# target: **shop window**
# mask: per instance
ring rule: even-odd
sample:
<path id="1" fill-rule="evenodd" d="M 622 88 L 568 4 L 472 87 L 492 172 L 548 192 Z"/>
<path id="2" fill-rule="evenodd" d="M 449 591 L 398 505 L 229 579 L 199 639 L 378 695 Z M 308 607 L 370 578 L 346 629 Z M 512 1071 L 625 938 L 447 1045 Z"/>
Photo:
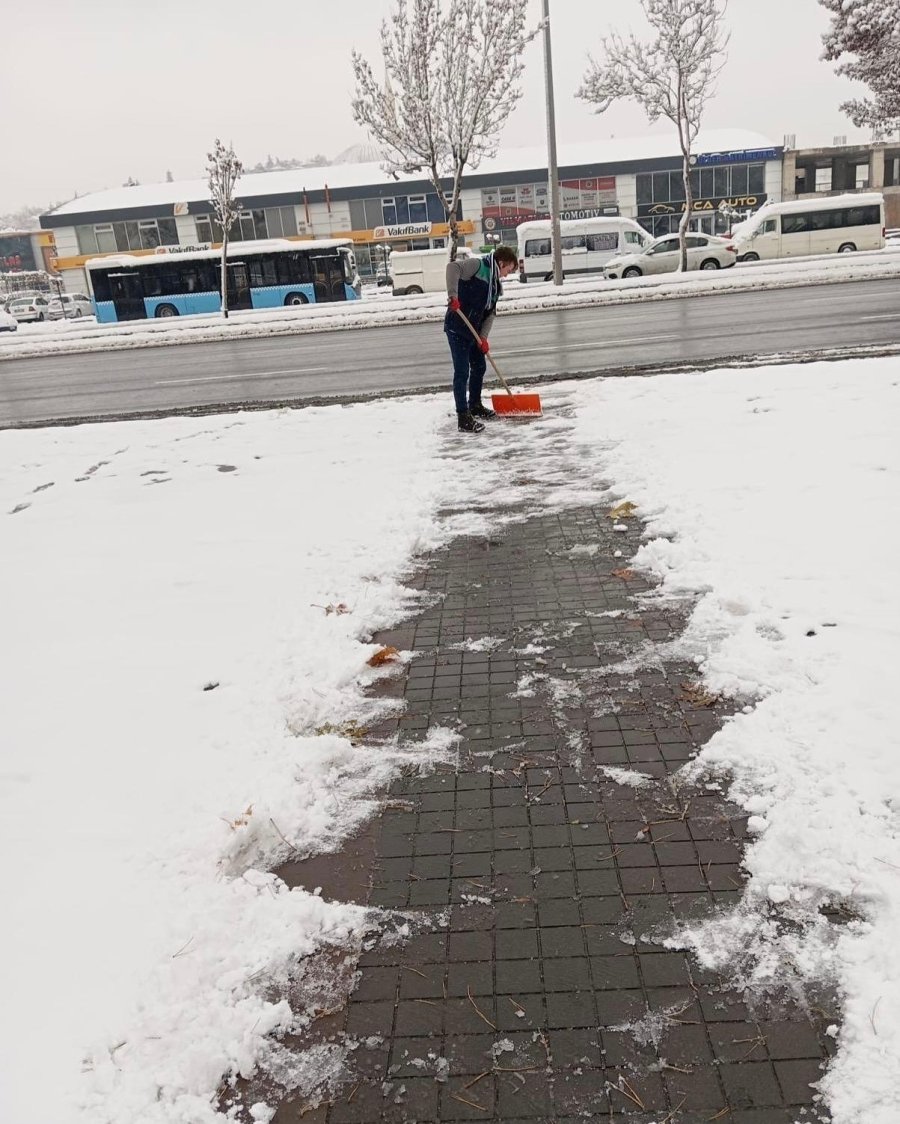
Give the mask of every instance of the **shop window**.
<path id="1" fill-rule="evenodd" d="M 723 166 L 714 168 L 714 189 L 712 195 L 715 198 L 723 198 L 729 195 L 729 176 L 727 167 Z"/>
<path id="2" fill-rule="evenodd" d="M 670 174 L 670 201 L 677 202 L 683 202 L 685 198 L 684 184 L 682 174 L 674 172 Z"/>
<path id="3" fill-rule="evenodd" d="M 765 189 L 765 164 L 751 164 L 748 168 L 748 194 L 753 195 L 759 195 L 764 193 Z"/>
<path id="4" fill-rule="evenodd" d="M 159 218 L 157 222 L 160 240 L 160 245 L 170 246 L 179 244 L 179 239 L 177 229 L 177 225 L 174 218 Z"/>
<path id="5" fill-rule="evenodd" d="M 98 251 L 102 253 L 112 253 L 117 252 L 117 248 L 116 239 L 112 224 L 97 225 L 95 229 L 98 247 Z"/>
<path id="6" fill-rule="evenodd" d="M 652 191 L 652 175 L 644 173 L 638 173 L 636 176 L 636 186 L 637 200 L 638 204 L 650 204 L 653 202 Z"/>
<path id="7" fill-rule="evenodd" d="M 139 226 L 141 242 L 141 247 L 145 249 L 154 249 L 160 245 L 158 228 L 155 220 L 140 221 Z"/>
<path id="8" fill-rule="evenodd" d="M 136 227 L 136 223 L 128 223 L 118 222 L 113 224 L 113 230 L 116 241 L 117 249 L 121 252 L 127 252 L 132 248 L 129 244 L 127 227 L 132 226 Z"/>
<path id="9" fill-rule="evenodd" d="M 412 223 L 419 223 L 428 221 L 426 199 L 425 195 L 420 195 L 416 196 L 410 196 L 408 201 L 409 209 L 409 221 Z"/>
<path id="10" fill-rule="evenodd" d="M 669 172 L 658 172 L 652 174 L 653 186 L 653 202 L 665 202 L 669 201 Z"/>
<path id="11" fill-rule="evenodd" d="M 382 198 L 381 202 L 382 210 L 382 221 L 383 225 L 397 225 L 397 212 L 395 198 L 391 197 L 389 198 Z"/>
<path id="12" fill-rule="evenodd" d="M 748 193 L 748 165 L 733 165 L 730 169 L 730 184 L 728 194 L 734 197 L 745 197 Z"/>
<path id="13" fill-rule="evenodd" d="M 99 252 L 95 230 L 93 226 L 76 226 L 76 235 L 80 254 L 95 254 Z"/>

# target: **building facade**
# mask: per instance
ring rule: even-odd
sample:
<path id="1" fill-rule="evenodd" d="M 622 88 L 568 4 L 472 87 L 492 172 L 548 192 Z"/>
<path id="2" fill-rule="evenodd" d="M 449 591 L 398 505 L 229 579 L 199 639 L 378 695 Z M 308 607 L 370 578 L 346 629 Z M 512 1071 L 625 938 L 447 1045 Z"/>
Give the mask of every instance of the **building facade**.
<path id="1" fill-rule="evenodd" d="M 784 199 L 800 199 L 859 191 L 879 191 L 885 196 L 885 219 L 887 228 L 900 228 L 900 138 L 892 143 L 884 142 L 860 145 L 785 150 L 783 158 L 783 178 L 782 193 Z"/>
<path id="2" fill-rule="evenodd" d="M 449 233 L 443 207 L 432 185 L 422 178 L 392 179 L 375 163 L 245 174 L 236 187 L 242 212 L 229 237 L 235 240 L 266 238 L 350 238 L 354 243 L 361 274 L 370 277 L 385 268 L 390 250 L 444 246 Z M 56 238 L 56 266 L 70 291 L 85 288 L 84 262 L 90 258 L 115 253 L 152 254 L 171 246 L 216 246 L 223 236 L 212 214 L 205 180 L 124 187 L 79 198 L 41 217 L 41 225 Z M 626 140 L 609 140 L 559 147 L 561 211 L 563 219 L 619 214 L 635 218 L 656 236 L 676 228 L 685 207 L 680 155 L 673 137 L 665 136 Z M 740 131 L 712 131 L 698 138 L 692 181 L 694 200 L 692 226 L 713 233 L 726 229 L 735 216 L 745 217 L 769 199 L 780 199 L 782 184 L 781 149 L 757 134 Z M 549 191 L 544 148 L 508 150 L 464 176 L 458 214 L 461 235 L 470 246 L 503 241 L 515 245 L 518 224 L 549 215 Z"/>

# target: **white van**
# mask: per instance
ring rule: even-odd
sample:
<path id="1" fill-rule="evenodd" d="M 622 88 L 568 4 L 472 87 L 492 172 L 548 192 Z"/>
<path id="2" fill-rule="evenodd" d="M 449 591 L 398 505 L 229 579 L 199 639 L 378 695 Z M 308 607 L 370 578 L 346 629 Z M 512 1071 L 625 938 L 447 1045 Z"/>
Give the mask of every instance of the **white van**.
<path id="1" fill-rule="evenodd" d="M 393 284 L 393 295 L 410 295 L 432 292 L 446 291 L 446 269 L 449 259 L 449 247 L 435 249 L 406 251 L 394 251 L 390 254 L 389 269 Z M 457 258 L 471 255 L 471 251 L 462 245 L 457 248 Z"/>
<path id="2" fill-rule="evenodd" d="M 885 243 L 884 200 L 880 193 L 850 193 L 841 195 L 764 204 L 755 214 L 732 229 L 731 236 L 737 250 L 739 262 L 793 256 L 805 256 L 835 252 L 842 253 L 883 248 Z"/>
<path id="3" fill-rule="evenodd" d="M 563 276 L 602 271 L 606 263 L 616 254 L 640 251 L 653 240 L 649 232 L 632 219 L 619 217 L 599 217 L 586 219 L 560 221 L 560 234 Z M 551 280 L 553 267 L 551 248 L 551 220 L 531 220 L 517 227 L 519 278 L 522 283 L 532 279 Z"/>

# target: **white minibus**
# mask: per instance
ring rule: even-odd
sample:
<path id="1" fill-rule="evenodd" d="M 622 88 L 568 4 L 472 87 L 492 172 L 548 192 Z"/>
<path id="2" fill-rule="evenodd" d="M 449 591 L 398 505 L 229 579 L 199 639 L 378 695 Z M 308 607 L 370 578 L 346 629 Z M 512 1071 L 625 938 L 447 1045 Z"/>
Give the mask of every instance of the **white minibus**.
<path id="1" fill-rule="evenodd" d="M 605 264 L 616 254 L 639 251 L 653 240 L 651 235 L 633 219 L 619 217 L 598 217 L 594 218 L 560 221 L 560 233 L 563 276 L 602 271 Z M 530 221 L 517 226 L 519 278 L 522 283 L 535 279 L 552 280 L 551 223 L 548 219 Z"/>
<path id="2" fill-rule="evenodd" d="M 731 236 L 738 252 L 739 262 L 793 256 L 807 256 L 834 252 L 845 253 L 860 250 L 876 250 L 884 247 L 884 199 L 880 193 L 855 193 L 765 204 L 749 218 L 732 229 Z"/>
<path id="3" fill-rule="evenodd" d="M 393 295 L 412 295 L 446 290 L 446 269 L 449 259 L 449 247 L 425 250 L 394 251 L 390 254 L 389 265 Z M 461 258 L 470 255 L 472 251 L 461 245 L 457 248 L 457 257 Z"/>

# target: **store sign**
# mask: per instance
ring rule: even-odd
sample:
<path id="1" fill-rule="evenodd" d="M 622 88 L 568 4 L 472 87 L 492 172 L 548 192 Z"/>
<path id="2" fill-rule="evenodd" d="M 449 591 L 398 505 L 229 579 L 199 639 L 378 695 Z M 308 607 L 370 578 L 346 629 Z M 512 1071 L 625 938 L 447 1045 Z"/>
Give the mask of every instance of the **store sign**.
<path id="1" fill-rule="evenodd" d="M 428 222 L 413 223 L 383 226 L 375 227 L 373 233 L 374 240 L 396 238 L 429 236 L 431 232 L 433 224 Z"/>
<path id="2" fill-rule="evenodd" d="M 751 150 L 734 150 L 730 151 L 701 154 L 691 159 L 693 164 L 703 166 L 753 162 L 777 159 L 778 155 L 775 148 L 764 148 Z"/>
<path id="3" fill-rule="evenodd" d="M 721 197 L 693 200 L 693 213 L 716 211 L 722 203 L 733 209 L 754 210 L 761 206 L 767 199 L 767 194 L 760 194 L 741 197 Z M 686 207 L 685 201 L 666 203 L 644 204 L 638 205 L 638 216 L 640 217 L 683 214 Z"/>
<path id="4" fill-rule="evenodd" d="M 213 247 L 212 243 L 200 243 L 196 244 L 171 246 L 162 246 L 156 247 L 154 252 L 158 255 L 163 254 L 191 253 L 211 250 Z"/>
<path id="5" fill-rule="evenodd" d="M 551 219 L 550 213 L 547 209 L 518 213 L 506 214 L 501 217 L 492 215 L 483 217 L 482 224 L 484 230 L 490 232 L 503 228 L 510 229 L 524 223 L 537 220 L 544 221 Z M 618 206 L 593 207 L 564 210 L 560 211 L 560 219 L 566 221 L 618 215 L 619 211 Z"/>
<path id="6" fill-rule="evenodd" d="M 614 206 L 607 206 L 605 207 L 592 207 L 561 211 L 560 216 L 562 220 L 576 220 L 607 216 L 614 216 L 618 214 L 618 207 Z"/>

